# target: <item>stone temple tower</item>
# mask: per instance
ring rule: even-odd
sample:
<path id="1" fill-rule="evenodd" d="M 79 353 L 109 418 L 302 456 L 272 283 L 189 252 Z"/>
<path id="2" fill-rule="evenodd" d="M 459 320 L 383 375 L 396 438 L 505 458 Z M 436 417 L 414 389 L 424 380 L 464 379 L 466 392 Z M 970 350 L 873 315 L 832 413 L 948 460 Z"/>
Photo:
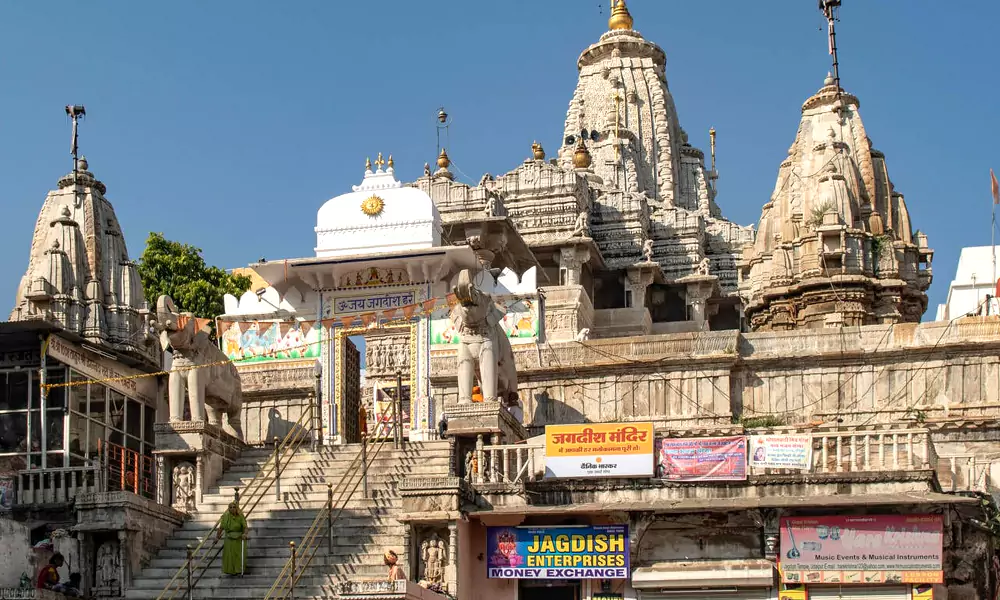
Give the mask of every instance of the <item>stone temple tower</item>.
<path id="1" fill-rule="evenodd" d="M 687 133 L 680 127 L 678 115 L 665 75 L 666 57 L 664 51 L 633 28 L 633 20 L 624 0 L 614 1 L 608 31 L 580 55 L 577 64 L 580 77 L 569 105 L 558 162 L 563 167 L 571 170 L 576 149 L 584 143 L 592 158 L 591 170 L 611 189 L 621 192 L 626 198 L 641 195 L 649 218 L 649 238 L 654 242 L 654 256 L 668 280 L 696 273 L 701 262 L 708 257 L 711 275 L 717 276 L 723 293 L 735 292 L 737 284 L 736 258 L 739 247 L 753 235 L 750 229 L 725 220 L 715 200 L 717 174 L 705 168 L 703 152 L 689 143 Z"/>
<path id="2" fill-rule="evenodd" d="M 11 321 L 45 320 L 107 351 L 112 351 L 157 366 L 158 346 L 148 332 L 146 302 L 135 264 L 130 260 L 124 239 L 112 205 L 105 197 L 106 187 L 90 173 L 87 159 L 80 157 L 77 171 L 60 178 L 57 189 L 49 192 L 43 204 L 33 235 L 28 268 L 18 288 L 15 304 L 10 316 Z"/>
<path id="3" fill-rule="evenodd" d="M 822 88 L 805 102 L 796 138 L 779 168 L 777 184 L 769 202 L 764 205 L 755 242 L 745 248 L 741 268 L 746 317 L 753 330 L 778 330 L 919 321 L 928 304 L 926 291 L 931 282 L 932 250 L 928 249 L 926 236 L 913 228 L 904 198 L 890 182 L 884 155 L 872 147 L 859 114 L 859 98 L 844 91 L 833 76 L 828 76 Z"/>

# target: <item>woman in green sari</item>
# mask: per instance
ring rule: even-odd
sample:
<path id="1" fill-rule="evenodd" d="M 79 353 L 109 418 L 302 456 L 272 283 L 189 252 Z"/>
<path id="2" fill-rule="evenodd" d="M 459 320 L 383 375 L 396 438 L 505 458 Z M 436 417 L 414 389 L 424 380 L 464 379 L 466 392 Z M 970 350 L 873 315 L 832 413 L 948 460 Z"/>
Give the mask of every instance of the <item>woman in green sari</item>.
<path id="1" fill-rule="evenodd" d="M 247 545 L 248 525 L 236 502 L 232 502 L 220 522 L 217 534 L 218 539 L 224 538 L 222 557 L 222 570 L 225 575 L 242 575 L 245 570 L 245 564 Z"/>

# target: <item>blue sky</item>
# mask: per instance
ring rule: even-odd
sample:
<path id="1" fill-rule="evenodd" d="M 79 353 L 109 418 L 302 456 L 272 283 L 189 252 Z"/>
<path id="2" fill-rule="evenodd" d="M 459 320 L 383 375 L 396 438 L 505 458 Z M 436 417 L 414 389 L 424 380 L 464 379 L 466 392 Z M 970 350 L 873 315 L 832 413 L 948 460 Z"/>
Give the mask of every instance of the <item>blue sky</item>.
<path id="1" fill-rule="evenodd" d="M 559 144 L 579 53 L 605 31 L 609 7 L 602 0 L 374 2 L 187 0 L 162 3 L 111 1 L 101 2 L 0 2 L 0 164 L 4 233 L 0 238 L 0 308 L 5 318 L 26 265 L 31 235 L 44 194 L 71 168 L 66 103 L 85 104 L 89 115 L 81 127 L 81 148 L 96 175 L 105 182 L 135 258 L 151 229 L 204 248 L 208 261 L 226 267 L 312 253 L 316 212 L 323 202 L 359 183 L 367 155 L 394 154 L 397 171 L 406 181 L 418 177 L 435 152 L 435 113 L 442 104 L 453 117 L 449 153 L 460 171 L 476 182 L 484 172 L 506 173 L 529 155 L 531 141 L 540 140 L 552 156 Z M 961 246 L 990 244 L 988 168 L 1000 169 L 996 150 L 1000 121 L 994 109 L 999 92 L 995 27 L 1000 21 L 1000 4 L 987 0 L 960 1 L 845 0 L 838 32 L 843 86 L 861 98 L 861 113 L 876 148 L 885 152 L 893 184 L 906 196 L 914 227 L 926 231 L 936 252 L 930 310 L 945 298 Z M 728 219 L 754 224 L 774 187 L 778 166 L 795 136 L 801 103 L 820 86 L 829 67 L 824 22 L 814 0 L 774 0 L 747 3 L 734 0 L 630 0 L 637 29 L 667 51 L 667 76 L 683 125 L 694 144 L 707 148 L 709 127 L 718 129 L 719 203 Z"/>

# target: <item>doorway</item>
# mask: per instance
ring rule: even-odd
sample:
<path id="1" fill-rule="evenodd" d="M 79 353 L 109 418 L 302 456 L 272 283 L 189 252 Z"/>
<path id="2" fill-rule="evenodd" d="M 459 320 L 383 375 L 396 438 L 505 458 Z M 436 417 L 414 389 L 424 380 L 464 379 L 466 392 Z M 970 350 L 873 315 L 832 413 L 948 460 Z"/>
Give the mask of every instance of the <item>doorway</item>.
<path id="1" fill-rule="evenodd" d="M 519 600 L 581 600 L 581 581 L 553 580 L 519 580 Z"/>

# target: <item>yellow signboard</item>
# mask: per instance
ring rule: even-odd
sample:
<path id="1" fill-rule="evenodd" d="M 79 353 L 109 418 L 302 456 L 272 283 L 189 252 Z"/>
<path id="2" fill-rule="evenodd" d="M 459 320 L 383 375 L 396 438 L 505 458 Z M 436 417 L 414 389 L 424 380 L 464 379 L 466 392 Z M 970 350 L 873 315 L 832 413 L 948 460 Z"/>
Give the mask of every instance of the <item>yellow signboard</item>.
<path id="1" fill-rule="evenodd" d="M 653 423 L 617 423 L 556 425 L 546 426 L 546 477 L 555 478 L 652 476 L 654 471 L 654 436 Z"/>

